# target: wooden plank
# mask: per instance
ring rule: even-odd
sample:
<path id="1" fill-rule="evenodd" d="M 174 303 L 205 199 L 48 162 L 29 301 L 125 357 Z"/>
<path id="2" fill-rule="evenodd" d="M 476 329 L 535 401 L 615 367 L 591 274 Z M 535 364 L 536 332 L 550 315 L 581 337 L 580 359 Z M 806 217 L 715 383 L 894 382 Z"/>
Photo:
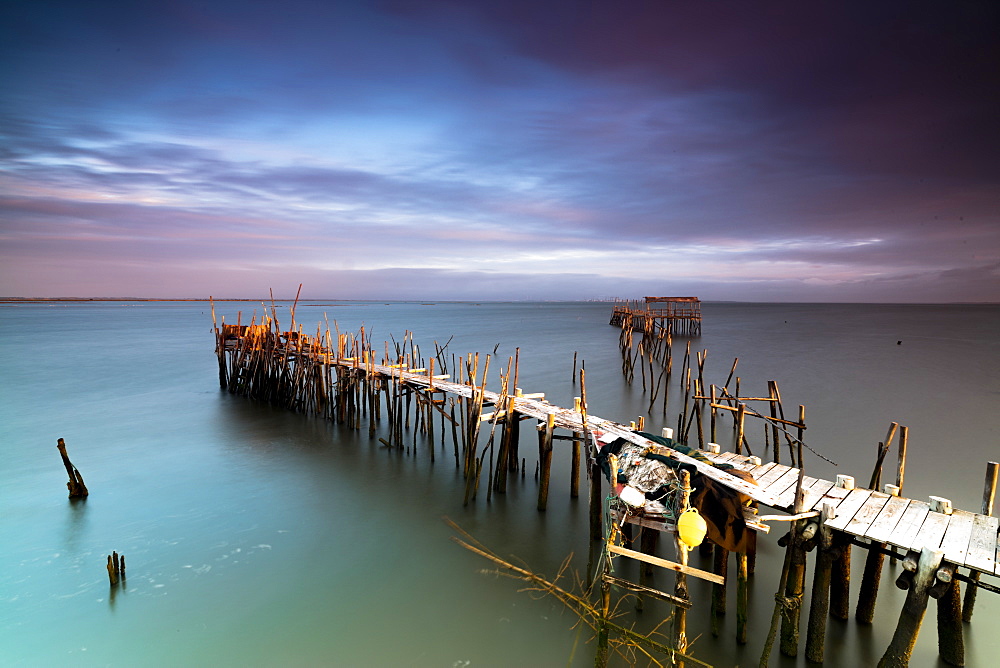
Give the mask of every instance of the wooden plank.
<path id="1" fill-rule="evenodd" d="M 710 572 L 683 565 L 661 558 L 613 545 L 608 545 L 609 552 L 641 561 L 703 579 L 716 584 L 725 585 L 725 577 Z"/>
<path id="2" fill-rule="evenodd" d="M 847 497 L 836 506 L 836 517 L 826 523 L 831 529 L 844 530 L 850 521 L 869 498 L 873 491 L 861 488 L 856 489 L 851 490 Z"/>
<path id="3" fill-rule="evenodd" d="M 873 491 L 864 504 L 855 514 L 847 524 L 843 531 L 858 536 L 866 537 L 868 529 L 892 496 L 887 494 Z"/>
<path id="4" fill-rule="evenodd" d="M 794 505 L 796 488 L 797 488 L 797 475 L 790 486 L 778 496 L 780 506 L 790 508 Z M 803 476 L 803 487 L 804 493 L 809 487 L 817 482 L 817 479 L 807 476 Z"/>
<path id="5" fill-rule="evenodd" d="M 738 467 L 744 470 L 751 471 L 763 467 L 765 463 L 760 462 L 760 458 L 754 456 L 736 455 L 729 460 L 729 463 Z"/>
<path id="6" fill-rule="evenodd" d="M 758 485 L 764 488 L 769 487 L 771 483 L 783 476 L 789 471 L 794 470 L 790 467 L 779 464 L 774 464 L 767 472 L 757 479 Z"/>
<path id="7" fill-rule="evenodd" d="M 712 454 L 702 451 L 705 456 L 714 462 L 719 463 L 728 463 L 733 465 L 737 465 L 742 462 L 736 461 L 740 456 L 735 453 L 730 452 L 726 452 L 718 454 Z"/>
<path id="8" fill-rule="evenodd" d="M 973 522 L 975 515 L 966 511 L 955 509 L 952 514 L 948 527 L 942 540 L 940 548 L 944 553 L 943 560 L 959 565 L 965 565 L 966 556 L 973 527 Z"/>
<path id="9" fill-rule="evenodd" d="M 747 469 L 758 483 L 759 484 L 760 479 L 769 471 L 778 465 L 773 462 L 767 462 L 761 465 Z"/>
<path id="10" fill-rule="evenodd" d="M 639 515 L 630 513 L 625 515 L 625 521 L 631 524 L 663 532 L 674 533 L 676 529 L 674 521 L 656 516 Z M 622 521 L 622 514 L 620 510 L 612 509 L 611 514 L 615 522 L 620 524 Z"/>
<path id="11" fill-rule="evenodd" d="M 987 573 L 995 573 L 998 566 L 998 560 L 996 555 L 998 539 L 997 535 L 1000 528 L 1000 518 L 981 515 L 977 515 L 974 519 L 972 531 L 966 557 L 966 565 L 977 570 Z"/>
<path id="12" fill-rule="evenodd" d="M 909 549 L 912 541 L 929 512 L 929 503 L 916 500 L 911 500 L 892 533 L 886 542 Z"/>
<path id="13" fill-rule="evenodd" d="M 887 502 L 878 515 L 867 530 L 866 537 L 875 542 L 887 542 L 893 531 L 903 515 L 910 502 L 910 499 L 892 496 Z"/>
<path id="14" fill-rule="evenodd" d="M 950 520 L 950 516 L 933 511 L 929 511 L 916 536 L 912 537 L 910 548 L 919 551 L 926 547 L 933 550 L 938 550 Z"/>
<path id="15" fill-rule="evenodd" d="M 783 493 L 792 486 L 797 484 L 799 473 L 798 469 L 789 468 L 785 473 L 765 486 L 768 492 L 774 494 L 776 498 L 780 498 Z"/>
<path id="16" fill-rule="evenodd" d="M 804 496 L 804 509 L 814 509 L 818 501 L 822 499 L 824 495 L 834 486 L 834 482 L 823 480 L 818 480 L 805 491 Z"/>
<path id="17" fill-rule="evenodd" d="M 824 504 L 828 503 L 836 507 L 850 494 L 851 490 L 845 489 L 832 484 L 831 487 L 820 497 L 816 501 L 811 507 L 804 508 L 809 509 L 817 510 L 821 509 Z"/>

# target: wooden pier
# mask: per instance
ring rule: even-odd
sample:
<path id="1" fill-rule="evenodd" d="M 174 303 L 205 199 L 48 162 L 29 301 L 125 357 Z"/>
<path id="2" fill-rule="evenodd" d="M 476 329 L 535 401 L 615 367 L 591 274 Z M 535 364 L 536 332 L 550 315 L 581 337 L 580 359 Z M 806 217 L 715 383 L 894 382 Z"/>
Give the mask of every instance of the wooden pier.
<path id="1" fill-rule="evenodd" d="M 696 297 L 654 297 L 646 296 L 643 301 L 633 300 L 616 300 L 614 304 L 611 319 L 609 324 L 639 330 L 663 330 L 677 336 L 701 336 L 701 301 Z"/>
<path id="2" fill-rule="evenodd" d="M 697 377 L 692 384 L 690 345 L 684 363 L 687 379 L 685 409 L 679 417 L 677 450 L 643 433 L 643 424 L 624 424 L 590 413 L 586 399 L 585 373 L 581 372 L 581 396 L 572 409 L 553 405 L 541 393 L 527 394 L 519 390 L 517 356 L 508 359 L 497 391 L 485 389 L 491 357 L 446 358 L 435 343 L 436 354 L 424 360 L 409 335 L 379 351 L 364 334 L 332 334 L 328 325 L 309 336 L 294 321 L 294 305 L 288 325 L 282 328 L 273 312 L 245 324 L 215 323 L 220 386 L 230 391 L 359 429 L 367 417 L 370 436 L 390 448 L 409 448 L 403 434 L 418 430 L 428 436 L 430 458 L 434 458 L 435 420 L 439 421 L 442 447 L 450 430 L 455 462 L 466 478 L 465 504 L 475 500 L 485 474 L 487 495 L 505 493 L 507 476 L 528 465 L 519 452 L 519 421 L 538 420 L 538 510 L 546 509 L 553 452 L 558 441 L 572 442 L 571 496 L 578 495 L 581 467 L 590 480 L 591 538 L 603 542 L 607 558 L 633 558 L 678 572 L 674 595 L 634 586 L 679 605 L 674 647 L 684 651 L 688 574 L 714 582 L 713 615 L 724 609 L 728 552 L 716 546 L 714 574 L 687 567 L 687 549 L 677 540 L 677 563 L 654 556 L 656 540 L 645 540 L 647 530 L 676 532 L 676 517 L 648 516 L 642 507 L 620 502 L 621 487 L 614 467 L 608 496 L 601 491 L 601 470 L 597 463 L 603 444 L 618 438 L 669 461 L 749 500 L 742 519 L 751 531 L 768 532 L 772 523 L 791 527 L 781 542 L 787 550 L 771 633 L 773 640 L 779 615 L 782 621 L 781 652 L 792 657 L 797 653 L 807 551 L 817 552 L 806 652 L 811 661 L 822 661 L 827 616 L 847 619 L 851 547 L 868 550 L 857 615 L 859 623 L 871 623 L 884 555 L 901 558 L 904 571 L 895 584 L 908 592 L 893 641 L 879 665 L 906 666 L 929 598 L 939 598 L 938 626 L 942 657 L 951 665 L 964 665 L 958 581 L 967 582 L 965 618 L 969 619 L 976 589 L 1000 593 L 1000 587 L 981 581 L 982 576 L 1000 577 L 1000 520 L 992 515 L 998 465 L 989 464 L 981 513 L 953 509 L 946 498 L 919 500 L 900 496 L 904 460 L 901 456 L 895 484 L 880 486 L 881 464 L 896 431 L 895 423 L 881 448 L 876 473 L 868 487 L 857 486 L 850 475 L 827 481 L 806 476 L 801 468 L 804 407 L 800 407 L 798 422 L 784 419 L 776 383 L 769 387 L 769 397 L 749 398 L 730 393 L 727 384 L 706 394 L 702 377 L 704 358 L 699 352 Z M 772 453 L 777 461 L 779 427 L 790 446 L 797 441 L 799 468 L 742 454 L 746 415 L 763 418 L 774 431 Z M 755 554 L 750 550 L 737 555 L 737 642 L 747 642 L 747 578 L 753 573 Z M 714 440 L 719 410 L 733 415 L 738 453 L 725 453 L 702 436 L 702 409 L 711 411 L 711 436 Z M 621 527 L 638 526 L 643 533 L 640 550 L 625 549 L 620 542 Z M 645 340 L 669 340 L 670 327 L 646 327 Z M 700 450 L 680 446 L 696 418 Z M 771 417 L 746 408 L 755 399 L 769 402 Z M 604 590 L 622 583 L 604 572 Z M 654 346 L 647 346 L 652 384 Z M 613 527 L 601 523 L 609 504 Z M 759 514 L 761 505 L 779 511 L 778 515 Z M 727 467 L 749 474 L 753 481 L 727 471 Z M 900 430 L 901 452 L 905 452 L 905 430 Z M 687 491 L 676 508 L 687 508 Z M 438 373 L 450 366 L 454 373 Z"/>

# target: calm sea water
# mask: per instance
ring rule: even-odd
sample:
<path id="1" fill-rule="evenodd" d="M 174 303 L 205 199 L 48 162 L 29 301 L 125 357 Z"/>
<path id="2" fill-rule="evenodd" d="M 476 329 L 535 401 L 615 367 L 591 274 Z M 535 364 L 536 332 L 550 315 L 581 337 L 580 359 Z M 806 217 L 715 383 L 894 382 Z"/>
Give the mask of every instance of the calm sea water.
<path id="1" fill-rule="evenodd" d="M 422 439 L 410 454 L 387 451 L 367 435 L 219 392 L 208 305 L 193 303 L 84 303 L 0 307 L 0 451 L 0 662 L 5 665 L 162 666 L 193 665 L 551 666 L 592 664 L 592 643 L 555 602 L 519 593 L 517 582 L 486 573 L 489 564 L 453 544 L 442 518 L 448 515 L 490 547 L 551 575 L 570 552 L 580 570 L 586 566 L 586 499 L 570 500 L 568 453 L 557 450 L 548 513 L 536 512 L 530 425 L 521 440 L 530 471 L 503 495 L 462 508 L 462 483 L 448 441 L 432 464 Z M 778 381 L 786 408 L 806 405 L 807 443 L 840 466 L 809 456 L 806 471 L 821 478 L 847 472 L 865 483 L 891 420 L 910 427 L 906 495 L 950 497 L 958 508 L 979 510 L 986 461 L 1000 456 L 995 426 L 1000 400 L 1000 306 L 705 304 L 704 336 L 692 340 L 692 350 L 707 350 L 706 379 L 722 385 L 736 356 L 744 395 L 766 393 L 766 380 Z M 644 415 L 652 429 L 675 425 L 680 408 L 677 373 L 665 415 L 660 401 L 651 413 L 639 377 L 629 386 L 621 377 L 616 328 L 607 326 L 611 306 L 597 303 L 313 303 L 300 304 L 297 317 L 309 330 L 326 317 L 347 332 L 364 325 L 377 342 L 412 330 L 425 355 L 446 342 L 455 355 L 496 350 L 494 370 L 520 348 L 520 387 L 567 406 L 581 392 L 573 376 L 573 352 L 585 363 L 591 413 L 625 421 Z M 756 665 L 767 628 L 782 555 L 772 536 L 762 541 L 752 592 L 751 643 L 735 646 L 735 612 L 728 614 L 719 640 L 709 635 L 708 587 L 693 581 L 689 627 L 696 656 L 719 665 Z M 827 666 L 874 665 L 889 642 L 902 601 L 887 564 L 874 629 L 830 621 Z M 993 665 L 1000 649 L 1000 596 L 982 592 L 966 636 L 968 666 Z M 92 494 L 82 503 L 69 503 L 55 439 L 63 437 Z M 913 665 L 938 664 L 932 602 Z M 127 556 L 127 584 L 111 590 L 104 563 L 113 549 Z M 239 309 L 247 321 L 253 304 L 221 303 L 216 311 L 234 323 Z M 649 626 L 664 611 L 648 607 L 637 622 Z M 750 422 L 751 445 L 762 446 L 763 428 Z M 775 648 L 772 665 L 805 665 L 804 659 L 782 659 Z M 660 574 L 654 584 L 669 590 L 673 580 Z M 855 551 L 856 579 L 864 559 Z"/>

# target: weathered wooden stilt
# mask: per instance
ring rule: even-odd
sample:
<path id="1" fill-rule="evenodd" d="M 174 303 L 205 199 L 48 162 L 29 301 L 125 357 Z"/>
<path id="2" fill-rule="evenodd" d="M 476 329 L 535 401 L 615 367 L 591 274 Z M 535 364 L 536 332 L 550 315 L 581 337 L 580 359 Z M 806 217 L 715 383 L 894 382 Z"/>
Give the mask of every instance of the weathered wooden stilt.
<path id="1" fill-rule="evenodd" d="M 746 405 L 742 402 L 740 402 L 737 407 L 737 414 L 736 418 L 737 430 L 735 448 L 735 452 L 742 455 L 744 435 L 744 428 Z"/>
<path id="2" fill-rule="evenodd" d="M 711 631 L 713 636 L 717 638 L 720 634 L 721 619 L 726 613 L 726 583 L 722 584 L 713 584 L 711 602 Z M 727 575 L 729 551 L 722 547 L 717 545 L 714 550 L 713 563 L 713 572 L 724 577 Z"/>
<path id="3" fill-rule="evenodd" d="M 836 516 L 833 504 L 823 504 L 818 531 L 818 544 L 816 566 L 811 594 L 811 604 L 807 630 L 806 653 L 807 660 L 820 663 L 824 661 L 826 628 L 829 609 L 831 575 L 834 555 L 832 530 L 825 524 Z"/>
<path id="4" fill-rule="evenodd" d="M 574 432 L 573 437 L 571 455 L 570 498 L 579 498 L 579 493 L 581 470 L 581 434 L 578 432 Z"/>
<path id="5" fill-rule="evenodd" d="M 806 562 L 806 554 L 799 534 L 801 530 L 800 524 L 806 520 L 799 520 L 793 524 L 791 535 L 787 548 L 790 556 L 787 583 L 784 593 L 786 601 L 786 612 L 782 615 L 780 651 L 783 655 L 791 657 L 797 656 L 798 648 L 802 598 L 804 590 L 804 582 Z"/>
<path id="6" fill-rule="evenodd" d="M 550 413 L 545 424 L 540 424 L 538 437 L 539 441 L 539 456 L 541 472 L 541 478 L 539 486 L 537 508 L 541 511 L 546 510 L 549 489 L 553 446 L 553 433 L 555 422 L 555 415 Z"/>
<path id="7" fill-rule="evenodd" d="M 832 567 L 830 599 L 830 615 L 837 619 L 846 621 L 849 617 L 850 609 L 850 585 L 852 546 L 851 537 L 843 532 L 834 531 L 832 536 L 833 548 L 836 550 Z M 837 486 L 849 490 L 855 489 L 854 477 L 843 475 L 837 475 Z"/>
<path id="8" fill-rule="evenodd" d="M 646 554 L 655 556 L 660 532 L 652 528 L 644 527 L 640 529 L 640 551 Z M 645 562 L 640 562 L 640 587 L 649 587 L 649 580 L 654 571 L 652 564 Z M 643 607 L 643 597 L 641 594 L 636 596 L 636 611 L 642 611 Z"/>
<path id="9" fill-rule="evenodd" d="M 944 586 L 945 590 L 943 594 L 937 601 L 937 622 L 939 655 L 944 662 L 953 666 L 965 666 L 965 652 L 962 619 L 962 603 L 958 580 L 953 578 L 953 574 L 948 574 L 952 579 Z M 938 578 L 943 574 L 939 569 Z"/>
<path id="10" fill-rule="evenodd" d="M 898 624 L 890 644 L 878 664 L 878 668 L 905 668 L 909 663 L 926 609 L 929 590 L 935 579 L 935 574 L 941 562 L 943 552 L 924 548 L 921 552 L 912 584 L 907 591 L 907 596 L 900 614 Z"/>
<path id="11" fill-rule="evenodd" d="M 687 610 L 681 606 L 674 610 L 674 640 L 677 651 L 685 654 L 688 644 L 686 633 L 686 626 Z M 676 505 L 678 515 L 686 510 L 689 504 L 689 497 L 691 492 L 690 483 L 690 473 L 686 470 L 682 470 L 680 476 L 681 490 Z M 674 595 L 679 598 L 687 600 L 689 598 L 686 576 L 683 572 L 677 571 L 675 575 L 675 586 Z M 681 541 L 679 531 L 675 536 L 675 545 L 678 563 L 685 567 L 688 563 L 688 550 L 686 545 Z"/>
<path id="12" fill-rule="evenodd" d="M 737 553 L 736 561 L 737 571 L 737 600 L 736 605 L 737 611 L 736 640 L 738 644 L 746 644 L 747 640 L 748 612 L 749 591 L 748 570 L 748 559 L 746 553 Z"/>
<path id="13" fill-rule="evenodd" d="M 802 534 L 806 526 L 806 520 L 799 520 L 792 523 L 787 550 L 788 554 L 786 584 L 784 591 L 785 613 L 782 617 L 780 650 L 784 656 L 797 656 L 802 597 L 804 589 L 804 583 L 806 556 Z M 804 478 L 804 468 L 800 465 L 796 489 L 794 508 L 796 514 L 802 513 L 804 500 L 803 482 Z M 802 461 L 802 446 L 799 442 L 799 461 Z"/>

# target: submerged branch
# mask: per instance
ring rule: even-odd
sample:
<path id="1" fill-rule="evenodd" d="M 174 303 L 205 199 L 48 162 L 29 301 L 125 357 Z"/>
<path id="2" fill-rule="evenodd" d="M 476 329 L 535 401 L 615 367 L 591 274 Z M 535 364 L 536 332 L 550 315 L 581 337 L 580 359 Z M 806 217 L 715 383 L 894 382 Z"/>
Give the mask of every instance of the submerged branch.
<path id="1" fill-rule="evenodd" d="M 624 658 L 634 660 L 637 654 L 644 656 L 655 666 L 672 665 L 678 660 L 695 665 L 711 666 L 691 656 L 677 651 L 674 647 L 653 638 L 666 621 L 662 622 L 648 634 L 639 633 L 633 629 L 610 621 L 623 613 L 617 613 L 617 608 L 605 619 L 600 609 L 586 597 L 563 588 L 556 583 L 563 577 L 568 569 L 572 555 L 566 558 L 560 566 L 557 576 L 551 581 L 528 569 L 514 564 L 493 552 L 465 531 L 449 518 L 443 518 L 450 527 L 461 534 L 462 538 L 452 536 L 451 540 L 466 549 L 500 566 L 504 570 L 490 571 L 501 575 L 530 583 L 520 591 L 539 592 L 553 596 L 578 616 L 582 622 L 596 632 L 602 626 L 620 637 L 609 639 L 609 645 Z M 649 651 L 661 653 L 668 657 L 665 665 L 655 658 Z M 577 584 L 582 586 L 577 577 Z"/>

